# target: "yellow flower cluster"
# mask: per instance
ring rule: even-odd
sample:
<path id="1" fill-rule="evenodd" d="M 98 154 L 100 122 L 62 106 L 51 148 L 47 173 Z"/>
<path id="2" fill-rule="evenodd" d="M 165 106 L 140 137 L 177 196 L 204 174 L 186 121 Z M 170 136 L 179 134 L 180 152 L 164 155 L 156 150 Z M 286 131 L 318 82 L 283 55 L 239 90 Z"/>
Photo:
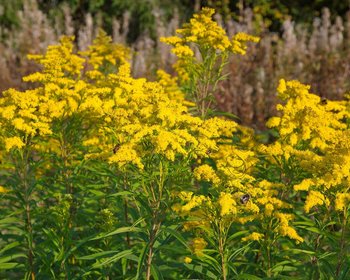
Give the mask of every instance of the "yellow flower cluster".
<path id="1" fill-rule="evenodd" d="M 289 225 L 289 221 L 292 220 L 293 216 L 293 215 L 290 214 L 279 213 L 275 214 L 279 221 L 279 224 L 277 228 L 282 236 L 287 236 L 292 239 L 296 240 L 297 243 L 302 242 L 304 241 L 302 237 L 298 235 L 298 234 L 294 228 L 293 228 Z"/>
<path id="2" fill-rule="evenodd" d="M 221 210 L 220 214 L 223 218 L 223 216 L 233 214 L 233 215 L 237 213 L 237 211 L 236 207 L 237 203 L 232 194 L 228 193 L 221 192 L 218 200 L 218 204 L 220 205 Z"/>
<path id="3" fill-rule="evenodd" d="M 287 81 L 281 80 L 278 89 L 279 98 L 286 101 L 284 105 L 280 104 L 277 108 L 282 113 L 280 117 L 274 117 L 268 121 L 267 126 L 277 129 L 280 137 L 274 144 L 262 147 L 261 151 L 270 156 L 270 160 L 276 164 L 292 160 L 303 170 L 305 175 L 294 186 L 294 191 L 308 191 L 304 207 L 305 212 L 309 212 L 315 206 L 333 207 L 337 210 L 344 210 L 343 204 L 344 200 L 342 194 L 346 194 L 350 186 L 350 135 L 346 121 L 349 117 L 349 111 L 346 101 L 329 101 L 308 92 L 310 87 L 295 81 Z"/>
<path id="4" fill-rule="evenodd" d="M 3 92 L 4 97 L 0 99 L 0 122 L 7 132 L 11 131 L 12 135 L 16 129 L 18 137 L 29 136 L 33 136 L 37 134 L 44 135 L 48 135 L 52 133 L 49 124 L 51 120 L 50 116 L 43 112 L 39 106 L 46 99 L 45 96 L 40 95 L 40 91 L 36 89 L 34 90 L 28 90 L 23 93 L 13 89 Z M 24 145 L 11 145 L 19 147 Z M 7 147 L 11 146 L 9 141 Z M 21 141 L 17 141 L 18 144 Z"/>
<path id="5" fill-rule="evenodd" d="M 309 86 L 304 85 L 297 81 L 292 81 L 286 82 L 281 79 L 278 89 L 279 97 L 283 100 L 288 100 L 285 105 L 278 104 L 277 109 L 283 113 L 283 117 L 274 117 L 267 122 L 267 126 L 272 127 L 277 127 L 281 138 L 285 139 L 287 143 L 294 147 L 299 143 L 303 141 L 308 143 L 310 148 L 323 150 L 339 139 L 340 131 L 346 128 L 346 124 L 341 121 L 347 114 L 344 105 L 334 102 L 329 101 L 324 105 L 321 98 L 315 95 L 309 93 Z"/>
<path id="6" fill-rule="evenodd" d="M 231 42 L 231 52 L 234 53 L 244 55 L 246 54 L 247 46 L 247 42 L 252 42 L 256 43 L 259 42 L 260 39 L 257 37 L 241 32 L 235 34 L 232 39 Z"/>
<path id="7" fill-rule="evenodd" d="M 0 185 L 0 193 L 4 193 L 9 192 L 7 191 L 9 190 L 4 187 Z"/>
<path id="8" fill-rule="evenodd" d="M 21 139 L 17 136 L 13 137 L 10 137 L 5 139 L 5 147 L 6 151 L 10 151 L 13 147 L 21 149 L 25 145 Z"/>
<path id="9" fill-rule="evenodd" d="M 119 44 L 113 44 L 111 37 L 106 34 L 103 30 L 99 30 L 99 32 L 96 38 L 91 46 L 89 46 L 88 50 L 80 54 L 87 57 L 90 65 L 92 66 L 94 70 L 98 70 L 103 73 L 107 73 L 113 71 L 117 71 L 118 67 L 122 65 L 127 63 L 131 57 L 129 49 L 123 45 Z M 97 77 L 99 75 L 98 71 L 91 71 L 91 73 L 87 73 L 88 76 L 92 76 L 97 73 Z"/>
<path id="10" fill-rule="evenodd" d="M 223 71 L 225 65 L 228 61 L 230 54 L 246 54 L 247 42 L 258 42 L 259 38 L 243 33 L 238 33 L 231 39 L 229 39 L 224 29 L 215 22 L 212 18 L 215 12 L 212 8 L 204 8 L 198 13 L 193 15 L 189 23 L 185 23 L 182 28 L 175 31 L 178 35 L 159 39 L 163 42 L 172 46 L 172 52 L 176 55 L 178 59 L 174 66 L 178 74 L 180 84 L 186 89 L 186 93 L 191 100 L 196 104 L 197 115 L 204 119 L 208 113 L 211 104 L 214 99 L 213 95 L 217 88 L 217 82 L 224 78 Z"/>
<path id="11" fill-rule="evenodd" d="M 301 243 L 302 239 L 291 225 L 294 216 L 284 213 L 291 208 L 290 204 L 284 201 L 279 198 L 279 191 L 285 187 L 281 184 L 273 183 L 263 180 L 258 183 L 253 175 L 258 160 L 254 152 L 248 150 L 240 149 L 236 146 L 223 141 L 218 147 L 217 150 L 210 153 L 210 157 L 215 163 L 215 167 L 205 163 L 199 166 L 194 169 L 194 176 L 198 181 L 209 183 L 211 187 L 210 196 L 196 195 L 191 192 L 187 192 L 183 191 L 179 198 L 183 202 L 175 206 L 174 210 L 184 216 L 187 216 L 189 220 L 185 225 L 186 229 L 201 227 L 205 227 L 209 228 L 218 222 L 228 227 L 233 221 L 242 224 L 254 221 L 261 223 L 274 218 L 279 222 L 272 229 L 276 235 L 286 236 Z M 243 240 L 257 240 L 263 236 L 263 232 L 248 236 Z"/>
<path id="12" fill-rule="evenodd" d="M 29 55 L 28 57 L 42 65 L 42 70 L 23 78 L 24 81 L 36 83 L 40 85 L 34 89 L 22 92 L 12 89 L 5 91 L 0 101 L 0 124 L 3 130 L 1 142 L 4 143 L 5 150 L 9 151 L 14 148 L 20 149 L 24 147 L 25 143 L 29 144 L 42 140 L 42 144 L 34 146 L 41 150 L 47 150 L 45 142 L 52 143 L 50 139 L 59 137 L 55 133 L 60 133 L 63 120 L 69 118 L 73 119 L 73 115 L 81 115 L 83 125 L 88 126 L 88 121 L 95 122 L 103 112 L 111 108 L 111 100 L 106 100 L 105 96 L 110 93 L 112 89 L 99 83 L 92 83 L 89 71 L 84 72 L 85 65 L 91 65 L 94 69 L 101 65 L 101 71 L 107 71 L 101 64 L 106 64 L 104 60 L 100 61 L 100 57 L 115 65 L 118 60 L 118 65 L 126 62 L 129 56 L 129 51 L 124 47 L 111 44 L 110 38 L 101 32 L 89 50 L 84 53 L 84 57 L 74 53 L 73 37 L 62 37 L 59 45 L 49 46 L 45 54 L 41 55 Z"/>
<path id="13" fill-rule="evenodd" d="M 180 154 L 184 157 L 194 157 L 205 156 L 208 149 L 216 149 L 216 138 L 224 134 L 228 136 L 234 127 L 228 122 L 218 119 L 213 120 L 206 123 L 199 119 L 188 114 L 187 103 L 173 80 L 165 72 L 159 72 L 162 79 L 158 82 L 149 82 L 144 79 L 135 79 L 131 77 L 127 50 L 113 44 L 105 34 L 101 32 L 89 49 L 83 53 L 84 57 L 74 54 L 72 38 L 65 37 L 61 39 L 60 45 L 49 47 L 46 54 L 30 57 L 43 65 L 43 71 L 28 76 L 24 80 L 43 84 L 34 90 L 28 90 L 23 93 L 13 90 L 6 91 L 0 102 L 1 109 L 2 125 L 23 133 L 17 136 L 6 140 L 6 149 L 24 147 L 19 140 L 22 135 L 50 135 L 55 127 L 54 122 L 78 114 L 86 116 L 86 121 L 98 123 L 104 122 L 109 124 L 92 130 L 90 138 L 84 139 L 84 144 L 91 147 L 90 152 L 86 154 L 86 158 L 100 156 L 107 157 L 110 163 L 116 163 L 120 166 L 132 164 L 142 169 L 147 156 L 158 154 L 169 160 L 174 161 Z M 95 132 L 104 136 L 103 141 L 96 140 Z M 92 70 L 83 71 L 85 64 L 93 66 Z M 111 69 L 106 66 L 111 65 L 116 66 Z M 99 143 L 93 147 L 91 143 Z M 114 150 L 115 145 L 120 147 Z"/>
<path id="14" fill-rule="evenodd" d="M 192 192 L 186 192 L 184 191 L 180 193 L 180 198 L 182 198 L 185 203 L 185 205 L 178 207 L 175 208 L 175 210 L 181 210 L 182 213 L 187 213 L 191 211 L 192 209 L 197 208 L 201 206 L 207 201 L 207 198 L 205 196 L 201 195 L 197 196 L 192 194 L 194 193 Z"/>
<path id="15" fill-rule="evenodd" d="M 196 237 L 198 238 L 194 238 L 191 243 L 190 246 L 194 254 L 198 256 L 202 256 L 203 255 L 203 251 L 206 247 L 207 246 L 207 242 L 202 238 L 200 237 Z"/>
<path id="16" fill-rule="evenodd" d="M 226 34 L 225 30 L 212 20 L 215 10 L 210 8 L 203 8 L 200 13 L 194 15 L 190 22 L 183 25 L 183 28 L 175 31 L 180 35 L 166 38 L 161 38 L 161 41 L 175 47 L 171 50 L 180 58 L 193 57 L 194 53 L 190 47 L 190 44 L 193 43 L 206 49 L 212 49 L 223 52 L 227 51 L 239 54 L 245 54 L 246 50 L 246 43 L 250 41 L 254 42 L 258 42 L 259 38 L 243 33 L 238 33 L 230 40 Z"/>
<path id="17" fill-rule="evenodd" d="M 256 232 L 254 232 L 249 235 L 243 238 L 242 237 L 242 241 L 258 241 L 264 238 L 264 235 L 260 233 Z"/>
<path id="18" fill-rule="evenodd" d="M 186 106 L 194 106 L 195 104 L 185 99 L 185 95 L 184 94 L 180 89 L 178 85 L 178 79 L 177 77 L 173 77 L 169 74 L 162 70 L 158 70 L 157 72 L 158 82 L 164 89 L 166 93 L 167 93 L 170 100 L 174 100 L 179 102 Z"/>
<path id="19" fill-rule="evenodd" d="M 216 174 L 213 168 L 207 164 L 205 164 L 198 167 L 194 170 L 194 175 L 197 180 L 201 180 L 211 182 L 215 185 L 217 186 L 220 182 L 220 180 L 218 176 Z"/>
<path id="20" fill-rule="evenodd" d="M 235 126 L 230 125 L 224 120 L 216 119 L 210 122 L 206 122 L 189 114 L 182 98 L 177 100 L 171 99 L 161 83 L 149 82 L 144 79 L 135 79 L 130 76 L 129 64 L 125 64 L 116 74 L 108 74 L 105 80 L 105 85 L 109 90 L 105 98 L 111 98 L 106 101 L 102 100 L 101 109 L 103 117 L 108 119 L 109 124 L 103 133 L 108 139 L 100 148 L 100 154 L 109 149 L 111 155 L 109 161 L 123 165 L 130 163 L 136 164 L 139 168 L 143 168 L 142 161 L 146 161 L 148 157 L 153 157 L 156 153 L 171 161 L 175 161 L 178 156 L 198 158 L 206 155 L 207 150 L 216 147 L 216 138 L 222 135 L 231 133 Z M 113 145 L 119 144 L 119 150 L 112 154 Z M 166 82 L 165 86 L 170 85 Z"/>
<path id="21" fill-rule="evenodd" d="M 348 210 L 350 203 L 350 193 L 337 193 L 337 195 L 335 201 L 335 209 L 338 211 L 344 211 Z"/>
<path id="22" fill-rule="evenodd" d="M 142 169 L 144 166 L 141 161 L 141 159 L 138 155 L 136 149 L 135 151 L 134 147 L 128 144 L 126 144 L 121 146 L 117 152 L 113 155 L 109 157 L 109 162 L 112 163 L 116 162 L 117 163 L 121 166 L 131 163 Z"/>
<path id="23" fill-rule="evenodd" d="M 310 209 L 314 207 L 314 206 L 326 204 L 324 205 L 329 206 L 330 203 L 328 199 L 321 193 L 317 191 L 313 191 L 311 190 L 308 195 L 305 202 L 305 206 L 304 208 L 307 213 L 311 210 Z"/>

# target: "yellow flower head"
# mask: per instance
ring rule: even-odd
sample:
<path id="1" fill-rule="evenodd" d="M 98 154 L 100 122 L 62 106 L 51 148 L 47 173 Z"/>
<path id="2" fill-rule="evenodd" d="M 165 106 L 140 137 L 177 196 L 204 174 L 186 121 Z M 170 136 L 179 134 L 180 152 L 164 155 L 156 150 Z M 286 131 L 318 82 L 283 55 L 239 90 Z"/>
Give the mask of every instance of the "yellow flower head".
<path id="1" fill-rule="evenodd" d="M 335 209 L 338 211 L 343 211 L 347 209 L 349 207 L 350 203 L 350 193 L 338 193 L 336 197 L 335 204 Z"/>
<path id="2" fill-rule="evenodd" d="M 16 137 L 10 137 L 5 139 L 5 147 L 6 151 L 10 151 L 11 149 L 16 148 L 21 149 L 25 144 L 19 137 L 15 136 Z"/>
<path id="3" fill-rule="evenodd" d="M 317 191 L 310 191 L 306 199 L 304 207 L 306 213 L 307 213 L 314 207 L 318 205 L 324 205 L 324 203 L 327 207 L 330 203 L 329 200 L 321 193 Z"/>
<path id="4" fill-rule="evenodd" d="M 198 167 L 194 170 L 194 175 L 197 180 L 201 180 L 211 182 L 215 185 L 217 185 L 220 183 L 220 179 L 219 178 L 212 167 L 206 164 Z"/>
<path id="5" fill-rule="evenodd" d="M 205 7 L 197 14 L 195 14 L 189 23 L 185 23 L 182 28 L 176 31 L 179 36 L 175 37 L 161 38 L 162 42 L 169 44 L 173 46 L 173 52 L 180 58 L 190 57 L 195 56 L 189 45 L 195 43 L 200 49 L 210 49 L 221 52 L 230 52 L 238 54 L 246 54 L 246 43 L 249 41 L 254 42 L 258 42 L 259 38 L 243 33 L 237 33 L 230 41 L 224 29 L 217 24 L 212 18 L 215 12 L 214 9 Z"/>
<path id="6" fill-rule="evenodd" d="M 235 206 L 236 204 L 236 202 L 232 195 L 228 193 L 221 192 L 220 196 L 218 201 L 221 208 L 221 210 L 220 215 L 223 216 L 237 213 L 237 210 Z"/>
<path id="7" fill-rule="evenodd" d="M 9 191 L 9 190 L 2 186 L 0 186 L 0 193 L 5 193 Z"/>
<path id="8" fill-rule="evenodd" d="M 197 237 L 193 239 L 190 245 L 191 248 L 194 254 L 200 257 L 201 255 L 202 257 L 203 253 L 202 251 L 206 248 L 207 244 L 207 243 L 204 239 L 200 237 Z"/>
<path id="9" fill-rule="evenodd" d="M 264 235 L 260 233 L 256 232 L 254 232 L 249 235 L 243 238 L 242 239 L 243 242 L 250 241 L 258 241 L 264 238 Z"/>

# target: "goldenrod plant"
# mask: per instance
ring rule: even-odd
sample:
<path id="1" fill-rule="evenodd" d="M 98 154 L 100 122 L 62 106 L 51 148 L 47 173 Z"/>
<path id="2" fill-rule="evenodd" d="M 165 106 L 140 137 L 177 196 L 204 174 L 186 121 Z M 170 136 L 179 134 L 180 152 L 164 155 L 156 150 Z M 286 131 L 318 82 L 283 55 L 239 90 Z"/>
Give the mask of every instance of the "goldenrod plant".
<path id="1" fill-rule="evenodd" d="M 216 84 L 221 78 L 225 62 L 231 53 L 245 54 L 245 42 L 259 40 L 246 34 L 238 34 L 229 40 L 222 28 L 212 20 L 213 10 L 205 8 L 178 32 L 179 37 L 163 39 L 173 45 L 181 66 L 177 77 L 173 77 L 162 70 L 157 71 L 158 81 L 131 76 L 130 49 L 115 43 L 102 30 L 87 51 L 80 52 L 75 49 L 72 37 L 62 37 L 59 44 L 49 46 L 44 54 L 28 56 L 42 66 L 41 70 L 23 78 L 32 85 L 30 90 L 8 89 L 0 99 L 0 279 L 293 279 L 348 279 L 350 270 L 349 247 L 349 175 L 350 169 L 349 102 L 325 100 L 309 92 L 310 87 L 296 81 L 281 80 L 277 90 L 281 101 L 277 108 L 279 114 L 267 122 L 275 139 L 268 143 L 260 143 L 253 130 L 235 122 L 209 113 Z M 186 82 L 191 90 L 183 92 Z M 201 54 L 200 60 L 195 55 L 196 49 Z"/>
<path id="2" fill-rule="evenodd" d="M 267 168 L 273 168 L 285 185 L 283 194 L 286 198 L 295 200 L 294 204 L 301 208 L 299 212 L 295 212 L 299 216 L 298 226 L 304 230 L 309 231 L 307 249 L 305 253 L 310 255 L 312 259 L 312 277 L 316 278 L 323 277 L 324 269 L 330 269 L 332 279 L 344 279 L 349 268 L 345 265 L 348 261 L 344 257 L 347 252 L 347 234 L 349 218 L 349 127 L 348 123 L 349 109 L 347 101 L 331 101 L 309 93 L 310 87 L 297 81 L 286 81 L 282 79 L 278 87 L 278 95 L 286 103 L 278 105 L 277 109 L 283 113 L 280 117 L 274 117 L 269 120 L 267 125 L 277 130 L 279 137 L 273 144 L 260 148 L 266 156 L 269 163 Z M 338 251 L 329 251 L 331 246 L 336 246 Z M 325 262 L 327 267 L 320 267 L 319 263 Z M 329 268 L 331 262 L 333 267 Z"/>
<path id="3" fill-rule="evenodd" d="M 246 52 L 246 43 L 250 41 L 254 42 L 258 42 L 260 38 L 243 33 L 238 33 L 231 38 L 228 37 L 224 29 L 217 24 L 212 18 L 216 10 L 209 8 L 203 8 L 200 13 L 194 15 L 190 22 L 183 25 L 184 28 L 176 30 L 177 36 L 168 37 L 159 39 L 163 42 L 173 46 L 172 51 L 178 58 L 175 67 L 179 75 L 180 81 L 185 91 L 188 95 L 188 98 L 196 103 L 197 114 L 202 118 L 206 118 L 214 100 L 214 94 L 217 88 L 218 83 L 225 78 L 224 72 L 224 66 L 228 63 L 229 55 L 234 54 L 244 55 Z"/>

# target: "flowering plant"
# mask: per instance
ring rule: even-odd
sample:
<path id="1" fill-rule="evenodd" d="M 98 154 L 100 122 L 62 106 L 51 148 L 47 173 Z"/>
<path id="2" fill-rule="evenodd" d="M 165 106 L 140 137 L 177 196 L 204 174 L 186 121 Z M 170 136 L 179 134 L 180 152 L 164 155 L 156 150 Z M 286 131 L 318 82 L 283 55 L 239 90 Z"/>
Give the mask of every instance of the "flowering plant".
<path id="1" fill-rule="evenodd" d="M 50 46 L 45 54 L 29 56 L 42 66 L 42 70 L 23 78 L 32 84 L 32 88 L 24 91 L 8 89 L 0 99 L 0 198 L 3 206 L 0 210 L 0 276 L 5 279 L 19 278 L 32 279 L 229 279 L 298 278 L 307 276 L 311 279 L 347 279 L 349 268 L 348 242 L 350 201 L 349 186 L 350 166 L 349 102 L 324 100 L 309 92 L 309 87 L 296 81 L 281 80 L 277 90 L 282 103 L 277 106 L 280 114 L 266 122 L 277 138 L 269 143 L 260 143 L 253 130 L 230 120 L 208 114 L 217 83 L 222 77 L 223 66 L 231 54 L 245 54 L 247 41 L 259 41 L 256 37 L 240 33 L 229 39 L 223 29 L 212 20 L 213 10 L 204 9 L 178 31 L 179 36 L 162 39 L 174 47 L 173 51 L 178 57 L 178 77 L 173 77 L 159 69 L 157 82 L 131 76 L 129 48 L 111 42 L 110 38 L 101 31 L 91 46 L 84 52 L 75 52 L 72 37 L 63 37 L 58 45 Z"/>

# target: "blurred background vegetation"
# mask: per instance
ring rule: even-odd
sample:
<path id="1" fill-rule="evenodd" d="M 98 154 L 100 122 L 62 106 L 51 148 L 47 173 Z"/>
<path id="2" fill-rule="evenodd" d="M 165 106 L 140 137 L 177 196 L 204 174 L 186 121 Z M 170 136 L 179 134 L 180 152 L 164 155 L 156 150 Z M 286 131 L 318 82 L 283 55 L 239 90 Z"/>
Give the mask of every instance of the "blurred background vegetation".
<path id="1" fill-rule="evenodd" d="M 155 77 L 156 70 L 161 68 L 171 73 L 175 58 L 170 52 L 170 48 L 159 42 L 160 36 L 169 36 L 203 6 L 214 7 L 217 12 L 215 18 L 227 31 L 230 36 L 240 31 L 260 36 L 261 40 L 258 45 L 250 47 L 247 56 L 243 58 L 233 58 L 227 68 L 229 79 L 222 84 L 217 94 L 217 109 L 236 114 L 244 124 L 260 129 L 264 129 L 265 120 L 275 112 L 277 82 L 280 78 L 297 79 L 312 86 L 312 91 L 326 98 L 339 99 L 350 90 L 350 16 L 349 12 L 350 0 L 339 1 L 321 0 L 308 1 L 304 0 L 208 0 L 204 1 L 196 0 L 57 0 L 0 0 L 0 92 L 10 87 L 24 89 L 27 85 L 22 84 L 21 77 L 36 70 L 37 66 L 26 59 L 26 53 L 43 53 L 48 45 L 55 44 L 61 35 L 74 35 L 77 48 L 82 51 L 92 42 L 100 27 L 112 36 L 114 41 L 128 45 L 132 51 L 133 76 L 145 76 L 151 79 Z"/>
<path id="2" fill-rule="evenodd" d="M 321 0 L 308 1 L 306 0 L 295 0 L 293 1 L 283 0 L 206 0 L 202 1 L 198 0 L 136 0 L 132 1 L 122 0 L 37 0 L 38 8 L 51 18 L 56 16 L 61 13 L 62 5 L 68 5 L 71 10 L 75 25 L 78 26 L 84 24 L 86 14 L 100 15 L 104 18 L 103 27 L 108 31 L 112 32 L 112 21 L 114 17 L 121 19 L 125 12 L 130 12 L 132 20 L 129 36 L 129 42 L 132 42 L 142 33 L 147 30 L 153 35 L 155 34 L 155 27 L 156 19 L 154 14 L 154 10 L 160 10 L 163 14 L 163 20 L 170 20 L 175 10 L 178 10 L 183 20 L 190 18 L 193 13 L 201 7 L 206 6 L 215 8 L 218 13 L 225 17 L 231 17 L 238 19 L 241 11 L 248 8 L 252 9 L 257 18 L 262 18 L 268 26 L 270 31 L 280 31 L 283 22 L 287 17 L 292 17 L 295 22 L 310 25 L 315 17 L 320 16 L 324 7 L 327 7 L 332 15 L 339 15 L 344 17 L 350 6 L 350 0 L 339 1 Z M 20 26 L 20 20 L 17 12 L 23 8 L 25 0 L 0 0 L 0 22 L 1 26 L 6 28 L 15 29 Z"/>

